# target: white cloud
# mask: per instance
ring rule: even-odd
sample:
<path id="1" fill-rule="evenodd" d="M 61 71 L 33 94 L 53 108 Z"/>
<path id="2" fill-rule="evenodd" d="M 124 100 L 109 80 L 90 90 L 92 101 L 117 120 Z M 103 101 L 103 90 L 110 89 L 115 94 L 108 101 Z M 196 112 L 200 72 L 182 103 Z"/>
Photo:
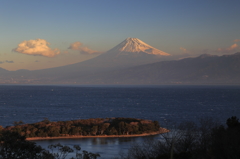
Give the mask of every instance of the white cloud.
<path id="1" fill-rule="evenodd" d="M 76 42 L 75 42 L 71 44 L 70 45 L 68 49 L 75 50 L 80 50 L 81 48 L 82 43 L 78 41 Z"/>
<path id="2" fill-rule="evenodd" d="M 70 45 L 68 49 L 75 50 L 81 51 L 79 52 L 82 54 L 97 54 L 102 52 L 95 51 L 87 47 L 83 46 L 84 45 L 80 42 L 78 41 L 76 42 L 75 42 L 71 44 Z"/>
<path id="3" fill-rule="evenodd" d="M 35 55 L 49 57 L 53 57 L 59 54 L 60 53 L 59 49 L 53 49 L 49 48 L 50 43 L 43 39 L 38 39 L 34 40 L 24 41 L 19 44 L 17 48 L 13 49 L 13 51 L 25 54 L 31 55 Z"/>
<path id="4" fill-rule="evenodd" d="M 240 42 L 240 39 L 235 39 L 234 42 Z"/>
<path id="5" fill-rule="evenodd" d="M 235 44 L 231 45 L 228 49 L 227 47 L 227 50 L 233 50 L 239 47 L 238 46 L 237 44 Z"/>
<path id="6" fill-rule="evenodd" d="M 234 44 L 227 48 L 219 48 L 218 47 L 217 52 L 228 53 L 234 51 L 238 48 L 240 47 L 235 43 L 236 44 Z"/>
<path id="7" fill-rule="evenodd" d="M 185 48 L 181 47 L 180 46 L 180 51 L 181 49 L 183 53 L 189 54 L 191 52 Z"/>

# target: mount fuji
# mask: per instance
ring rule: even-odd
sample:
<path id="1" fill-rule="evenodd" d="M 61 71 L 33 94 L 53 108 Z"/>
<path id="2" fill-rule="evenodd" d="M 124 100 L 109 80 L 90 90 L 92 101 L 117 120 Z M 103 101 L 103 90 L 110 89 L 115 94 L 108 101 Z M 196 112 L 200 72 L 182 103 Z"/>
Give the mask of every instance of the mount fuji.
<path id="1" fill-rule="evenodd" d="M 61 79 L 65 80 L 71 78 L 78 78 L 88 76 L 91 74 L 113 70 L 120 69 L 146 64 L 162 61 L 167 57 L 170 57 L 171 55 L 155 48 L 151 46 L 136 38 L 127 38 L 119 44 L 108 51 L 94 58 L 81 62 L 69 65 L 58 67 L 46 69 L 31 71 L 31 77 L 43 78 L 44 77 L 53 79 L 54 78 Z"/>
<path id="2" fill-rule="evenodd" d="M 53 84 L 57 83 L 62 84 L 72 84 L 78 81 L 77 83 L 82 80 L 88 81 L 88 79 L 97 78 L 104 74 L 111 71 L 115 71 L 121 69 L 125 69 L 131 67 L 162 61 L 171 56 L 171 55 L 155 48 L 136 38 L 127 38 L 119 44 L 114 47 L 108 51 L 94 58 L 81 62 L 64 66 L 46 69 L 29 71 L 30 70 L 24 70 L 10 71 L 0 68 L 0 83 L 16 83 L 39 84 Z"/>
<path id="3" fill-rule="evenodd" d="M 118 55 L 125 55 L 127 52 L 129 56 L 129 53 L 138 54 L 143 53 L 153 55 L 166 56 L 170 56 L 170 54 L 166 53 L 151 46 L 147 44 L 139 39 L 135 38 L 128 38 L 107 52 L 114 52 Z"/>
<path id="4" fill-rule="evenodd" d="M 171 55 L 155 48 L 151 46 L 136 38 L 127 38 L 119 44 L 108 51 L 102 54 L 95 58 L 89 60 L 83 63 L 94 63 L 94 69 L 99 68 L 103 68 L 107 70 L 115 68 L 126 68 L 131 66 L 135 66 L 145 64 L 156 62 L 158 62 L 166 59 L 166 57 L 170 57 Z"/>

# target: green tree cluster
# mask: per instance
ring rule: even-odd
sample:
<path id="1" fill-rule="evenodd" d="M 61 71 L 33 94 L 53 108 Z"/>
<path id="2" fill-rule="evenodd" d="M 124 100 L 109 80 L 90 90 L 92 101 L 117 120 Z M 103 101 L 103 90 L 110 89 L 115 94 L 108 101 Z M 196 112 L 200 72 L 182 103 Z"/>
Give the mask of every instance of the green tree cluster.
<path id="1" fill-rule="evenodd" d="M 47 119 L 37 123 L 29 124 L 23 124 L 23 121 L 18 122 L 14 122 L 14 126 L 7 127 L 2 130 L 7 131 L 19 133 L 19 134 L 28 138 L 35 137 L 51 137 L 68 136 L 79 135 L 86 136 L 109 135 L 130 135 L 137 134 L 154 132 L 159 131 L 160 126 L 157 121 L 152 121 L 140 119 L 128 118 L 105 118 L 107 119 L 99 118 L 94 119 L 85 119 L 68 121 L 64 121 L 52 122 Z"/>

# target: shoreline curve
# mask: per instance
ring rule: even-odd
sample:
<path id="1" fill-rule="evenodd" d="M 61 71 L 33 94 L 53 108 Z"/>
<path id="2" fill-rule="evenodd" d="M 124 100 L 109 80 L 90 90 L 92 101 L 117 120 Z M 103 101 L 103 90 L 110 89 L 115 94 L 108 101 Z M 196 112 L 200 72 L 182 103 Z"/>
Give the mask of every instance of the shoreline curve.
<path id="1" fill-rule="evenodd" d="M 112 138 L 117 137 L 115 138 L 126 137 L 138 137 L 149 136 L 161 134 L 169 132 L 169 130 L 165 128 L 160 128 L 159 131 L 155 132 L 139 134 L 127 135 L 99 135 L 91 136 L 75 135 L 67 136 L 51 137 L 35 137 L 27 138 L 25 139 L 29 141 L 46 140 L 52 140 L 65 139 L 69 139 L 86 138 Z"/>

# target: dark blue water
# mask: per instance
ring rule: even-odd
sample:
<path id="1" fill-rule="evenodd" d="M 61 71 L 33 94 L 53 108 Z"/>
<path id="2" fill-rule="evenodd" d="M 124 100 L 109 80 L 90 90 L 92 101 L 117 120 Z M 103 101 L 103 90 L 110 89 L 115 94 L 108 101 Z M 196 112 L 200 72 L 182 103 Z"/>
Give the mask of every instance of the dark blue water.
<path id="1" fill-rule="evenodd" d="M 22 121 L 26 123 L 32 123 L 44 120 L 45 117 L 54 122 L 55 121 L 81 119 L 96 118 L 117 117 L 128 117 L 155 120 L 159 121 L 164 127 L 164 122 L 169 120 L 178 122 L 186 120 L 191 120 L 196 121 L 200 118 L 208 117 L 212 117 L 219 120 L 221 123 L 225 123 L 226 119 L 232 116 L 236 116 L 240 117 L 240 86 L 146 86 L 142 87 L 138 86 L 84 86 L 28 86 L 6 85 L 0 85 L 0 125 L 4 126 L 13 125 L 13 121 Z M 90 139 L 84 139 L 88 144 Z"/>
<path id="2" fill-rule="evenodd" d="M 216 118 L 224 122 L 228 118 L 234 115 L 239 116 L 240 114 L 240 86 L 158 86 L 132 87 L 128 86 L 116 87 L 100 87 L 62 86 L 6 86 L 2 85 L 0 88 L 0 125 L 5 126 L 12 125 L 14 121 L 19 121 L 21 120 L 26 123 L 31 123 L 41 121 L 45 118 L 47 118 L 52 121 L 82 119 L 95 118 L 118 117 L 129 117 L 156 120 L 161 123 L 165 120 L 171 120 L 175 121 L 184 120 L 195 120 L 202 117 L 209 116 Z"/>

